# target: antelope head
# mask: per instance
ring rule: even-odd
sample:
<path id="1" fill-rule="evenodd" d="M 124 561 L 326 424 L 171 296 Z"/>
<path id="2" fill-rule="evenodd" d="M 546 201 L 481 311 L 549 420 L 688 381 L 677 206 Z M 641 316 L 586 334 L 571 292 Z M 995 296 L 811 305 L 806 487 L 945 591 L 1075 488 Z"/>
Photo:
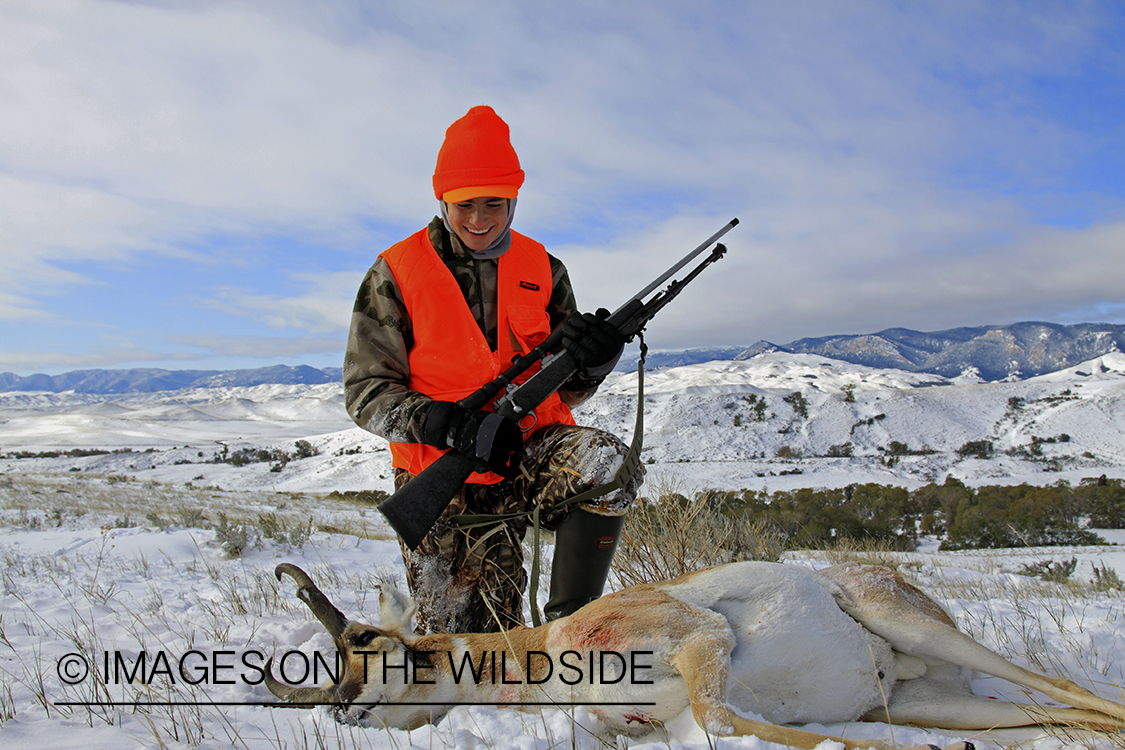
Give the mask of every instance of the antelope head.
<path id="1" fill-rule="evenodd" d="M 330 680 L 320 687 L 293 687 L 274 678 L 271 658 L 266 665 L 265 681 L 269 690 L 282 701 L 296 707 L 309 708 L 319 705 L 332 705 L 337 720 L 343 723 L 363 725 L 420 724 L 426 721 L 392 715 L 401 710 L 390 705 L 380 709 L 379 705 L 403 700 L 405 692 L 414 688 L 401 677 L 406 668 L 389 666 L 409 664 L 412 656 L 411 646 L 415 638 L 408 628 L 417 606 L 413 600 L 391 587 L 380 588 L 381 628 L 348 620 L 325 596 L 307 573 L 295 565 L 284 563 L 276 567 L 275 574 L 279 581 L 288 574 L 298 586 L 297 594 L 332 637 L 339 655 L 340 673 L 336 684 Z M 384 658 L 393 676 L 384 682 Z"/>

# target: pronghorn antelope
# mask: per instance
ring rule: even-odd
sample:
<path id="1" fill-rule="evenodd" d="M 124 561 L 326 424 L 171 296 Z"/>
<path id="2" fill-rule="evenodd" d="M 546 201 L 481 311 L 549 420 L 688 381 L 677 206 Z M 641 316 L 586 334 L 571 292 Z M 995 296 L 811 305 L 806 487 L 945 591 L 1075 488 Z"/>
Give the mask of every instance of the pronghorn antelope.
<path id="1" fill-rule="evenodd" d="M 288 574 L 299 587 L 298 595 L 331 634 L 343 660 L 343 676 L 324 687 L 294 687 L 278 682 L 267 664 L 267 686 L 277 697 L 293 705 L 332 704 L 340 722 L 410 729 L 438 719 L 459 702 L 536 705 L 584 703 L 611 731 L 633 733 L 676 718 L 689 704 L 697 724 L 714 735 L 754 735 L 763 740 L 807 749 L 829 738 L 849 748 L 890 747 L 886 742 L 830 737 L 782 725 L 867 720 L 954 730 L 978 730 L 1039 724 L 1066 724 L 1106 730 L 1125 728 L 1125 706 L 1103 699 L 1065 679 L 1046 677 L 1018 667 L 956 630 L 950 616 L 930 598 L 887 568 L 846 564 L 817 572 L 783 564 L 742 562 L 702 570 L 668 581 L 633 587 L 599 598 L 572 615 L 535 628 L 518 628 L 504 633 L 416 635 L 410 630 L 414 601 L 390 587 L 380 590 L 380 627 L 347 620 L 298 566 L 279 564 L 275 575 Z M 976 697 L 968 689 L 968 670 L 976 670 L 1040 692 L 1067 707 L 1018 704 Z M 973 744 L 960 741 L 949 748 L 969 750 Z M 746 718 L 747 712 L 764 717 L 770 723 Z"/>

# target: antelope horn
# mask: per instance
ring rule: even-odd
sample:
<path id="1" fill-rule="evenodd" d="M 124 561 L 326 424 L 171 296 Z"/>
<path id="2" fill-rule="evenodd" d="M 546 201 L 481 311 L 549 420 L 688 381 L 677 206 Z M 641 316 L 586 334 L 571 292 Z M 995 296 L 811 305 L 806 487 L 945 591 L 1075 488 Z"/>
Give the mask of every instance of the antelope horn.
<path id="1" fill-rule="evenodd" d="M 337 703 L 335 690 L 322 687 L 296 687 L 277 681 L 272 672 L 272 657 L 265 664 L 264 680 L 267 687 L 273 695 L 295 708 L 310 708 L 321 705 Z"/>
<path id="2" fill-rule="evenodd" d="M 298 586 L 297 597 L 304 601 L 314 615 L 324 626 L 334 641 L 338 641 L 348 624 L 348 620 L 328 599 L 305 572 L 297 566 L 287 563 L 281 563 L 275 569 L 275 575 L 280 582 L 283 574 L 288 574 Z"/>

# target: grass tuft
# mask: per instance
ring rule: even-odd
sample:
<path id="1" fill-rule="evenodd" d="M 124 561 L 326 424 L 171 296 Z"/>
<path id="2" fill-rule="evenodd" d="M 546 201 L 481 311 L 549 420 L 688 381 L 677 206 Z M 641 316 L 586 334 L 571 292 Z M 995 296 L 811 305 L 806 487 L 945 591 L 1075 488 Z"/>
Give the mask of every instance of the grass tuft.
<path id="1" fill-rule="evenodd" d="M 736 561 L 755 560 L 777 561 L 786 548 L 782 535 L 766 523 L 749 521 L 743 516 L 727 517 L 712 493 L 695 493 L 691 498 L 676 484 L 658 478 L 654 483 L 656 500 L 641 498 L 628 512 L 619 547 L 614 560 L 614 572 L 623 587 L 672 578 L 702 568 Z"/>

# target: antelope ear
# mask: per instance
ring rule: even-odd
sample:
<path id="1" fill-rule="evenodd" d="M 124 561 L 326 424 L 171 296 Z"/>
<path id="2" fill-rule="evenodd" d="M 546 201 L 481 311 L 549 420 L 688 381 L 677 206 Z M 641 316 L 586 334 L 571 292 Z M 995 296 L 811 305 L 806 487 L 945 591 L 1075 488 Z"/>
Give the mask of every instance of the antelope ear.
<path id="1" fill-rule="evenodd" d="M 379 604 L 381 609 L 379 628 L 384 631 L 396 633 L 404 638 L 411 633 L 410 622 L 417 610 L 418 606 L 414 600 L 391 586 L 380 586 Z"/>

